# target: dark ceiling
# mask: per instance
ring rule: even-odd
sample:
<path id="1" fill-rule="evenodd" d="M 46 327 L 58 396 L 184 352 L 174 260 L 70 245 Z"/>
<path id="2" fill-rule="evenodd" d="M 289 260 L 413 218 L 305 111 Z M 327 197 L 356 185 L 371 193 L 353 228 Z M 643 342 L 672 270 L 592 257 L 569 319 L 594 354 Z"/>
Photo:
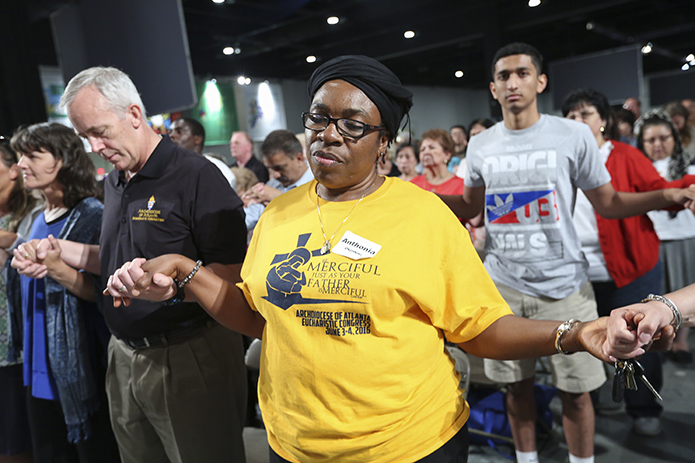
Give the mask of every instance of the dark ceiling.
<path id="1" fill-rule="evenodd" d="M 405 84 L 475 87 L 485 86 L 489 80 L 489 62 L 496 49 L 511 41 L 524 41 L 538 47 L 544 55 L 546 62 L 627 45 L 653 42 L 654 52 L 644 57 L 644 74 L 677 70 L 683 65 L 685 56 L 695 52 L 695 0 L 543 0 L 540 6 L 531 9 L 524 0 L 227 0 L 222 4 L 215 4 L 210 0 L 182 0 L 194 74 L 201 77 L 211 77 L 245 75 L 254 78 L 277 78 L 306 79 L 319 63 L 338 55 L 360 53 L 375 57 L 392 69 Z M 228 46 L 240 48 L 241 53 L 228 56 L 221 51 Z M 341 21 L 335 26 L 327 25 L 326 18 L 336 15 Z M 415 37 L 407 40 L 402 34 L 407 30 L 415 31 Z M 310 64 L 304 59 L 309 55 L 315 55 L 318 63 Z M 38 5 L 56 5 L 55 1 L 35 0 Z M 37 23 L 47 25 L 49 21 L 37 14 Z M 453 73 L 458 70 L 464 71 L 464 78 L 457 79 Z M 43 53 L 43 61 L 51 61 L 49 49 Z"/>
<path id="2" fill-rule="evenodd" d="M 529 8 L 526 0 L 267 0 L 231 0 L 219 5 L 207 0 L 184 0 L 183 4 L 194 71 L 196 75 L 245 75 L 253 77 L 306 79 L 317 65 L 305 62 L 306 55 L 315 55 L 320 62 L 342 54 L 361 53 L 377 58 L 392 69 L 406 84 L 458 86 L 481 86 L 489 81 L 489 62 L 496 49 L 512 41 L 525 41 L 539 48 L 547 61 L 633 44 L 654 43 L 655 51 L 644 59 L 645 74 L 668 70 L 678 70 L 689 53 L 695 53 L 695 0 L 544 0 L 539 7 Z M 241 54 L 226 56 L 221 51 L 226 45 L 241 48 Z M 335 15 L 341 20 L 336 26 L 326 24 L 326 18 Z M 412 30 L 417 34 L 411 39 L 404 39 L 404 30 Z M 453 77 L 456 70 L 465 71 L 462 79 Z"/>

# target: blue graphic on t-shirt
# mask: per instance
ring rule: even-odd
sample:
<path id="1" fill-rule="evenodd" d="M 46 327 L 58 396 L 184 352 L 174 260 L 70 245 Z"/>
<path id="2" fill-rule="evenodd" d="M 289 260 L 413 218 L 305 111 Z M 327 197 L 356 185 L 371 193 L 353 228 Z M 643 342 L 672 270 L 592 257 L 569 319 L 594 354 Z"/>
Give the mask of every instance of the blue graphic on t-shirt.
<path id="1" fill-rule="evenodd" d="M 320 256 L 320 248 L 310 252 L 305 246 L 312 233 L 299 235 L 298 239 L 297 248 L 288 254 L 276 254 L 271 263 L 272 267 L 267 276 L 266 283 L 268 294 L 262 298 L 282 309 L 286 310 L 296 304 L 354 303 L 361 303 L 348 300 L 324 299 L 307 299 L 302 297 L 301 290 L 306 284 L 306 277 L 302 269 L 312 257 Z"/>
<path id="2" fill-rule="evenodd" d="M 486 206 L 489 223 L 499 222 L 504 223 L 519 223 L 516 215 L 516 211 L 534 201 L 547 195 L 554 190 L 541 190 L 539 191 L 516 192 L 507 194 L 503 193 L 492 193 L 486 195 Z"/>

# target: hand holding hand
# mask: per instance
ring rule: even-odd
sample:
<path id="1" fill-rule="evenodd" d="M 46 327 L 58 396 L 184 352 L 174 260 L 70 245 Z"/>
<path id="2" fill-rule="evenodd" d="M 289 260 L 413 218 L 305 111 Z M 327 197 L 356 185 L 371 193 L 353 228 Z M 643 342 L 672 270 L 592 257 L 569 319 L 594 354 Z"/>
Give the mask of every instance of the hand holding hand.
<path id="1" fill-rule="evenodd" d="M 49 235 L 47 239 L 42 239 L 38 244 L 35 250 L 37 260 L 45 265 L 49 275 L 58 270 L 59 268 L 67 265 L 62 261 L 61 256 L 62 251 L 58 241 L 53 235 Z"/>
<path id="2" fill-rule="evenodd" d="M 178 254 L 166 254 L 147 261 L 142 264 L 142 268 L 143 274 L 136 282 L 134 290 L 136 295 L 153 285 L 161 287 L 169 282 L 173 283 L 173 279 L 181 281 L 189 274 L 191 269 L 196 265 L 194 261 Z M 174 287 L 174 293 L 169 296 L 169 298 L 174 296 L 176 291 Z"/>
<path id="3" fill-rule="evenodd" d="M 695 184 L 690 184 L 687 188 L 677 189 L 672 189 L 672 194 L 670 198 L 673 202 L 682 205 L 684 208 L 689 209 L 695 214 Z"/>
<path id="4" fill-rule="evenodd" d="M 244 207 L 247 207 L 254 204 L 258 204 L 260 202 L 255 193 L 250 189 L 244 192 L 241 196 L 242 202 L 244 203 Z"/>
<path id="5" fill-rule="evenodd" d="M 606 341 L 607 335 L 607 317 L 602 317 L 596 320 L 581 323 L 577 333 L 578 342 L 583 346 L 585 350 L 594 356 L 604 361 L 609 361 L 609 355 L 605 353 L 603 347 Z"/>
<path id="6" fill-rule="evenodd" d="M 281 191 L 277 189 L 267 185 L 259 184 L 263 187 L 260 191 L 256 193 L 257 196 L 260 202 L 267 206 L 269 202 L 282 193 Z"/>
<path id="7" fill-rule="evenodd" d="M 612 361 L 618 358 L 632 358 L 643 354 L 648 349 L 662 351 L 670 349 L 675 337 L 675 331 L 671 323 L 673 315 L 669 308 L 660 302 L 653 301 L 633 305 L 613 310 L 608 320 L 607 329 L 607 338 L 604 344 L 604 351 Z"/>
<path id="8" fill-rule="evenodd" d="M 177 288 L 172 278 L 161 274 L 154 275 L 154 278 L 150 279 L 148 284 L 136 285 L 136 283 L 143 278 L 146 273 L 142 266 L 148 261 L 142 258 L 138 258 L 130 262 L 127 262 L 110 276 L 104 294 L 114 296 L 114 306 L 118 307 L 122 304 L 128 306 L 132 297 L 146 300 L 155 301 L 164 301 L 173 297 L 176 293 Z"/>
<path id="9" fill-rule="evenodd" d="M 19 274 L 32 278 L 39 279 L 43 278 L 47 275 L 48 270 L 45 264 L 37 258 L 36 250 L 40 241 L 35 239 L 20 245 L 13 251 L 13 258 L 11 264 L 13 268 L 17 269 Z"/>

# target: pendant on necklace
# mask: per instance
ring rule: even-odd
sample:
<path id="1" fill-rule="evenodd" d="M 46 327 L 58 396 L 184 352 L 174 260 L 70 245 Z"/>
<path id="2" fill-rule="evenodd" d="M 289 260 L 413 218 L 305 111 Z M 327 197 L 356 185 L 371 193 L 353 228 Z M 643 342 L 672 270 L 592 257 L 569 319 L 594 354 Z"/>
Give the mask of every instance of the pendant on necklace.
<path id="1" fill-rule="evenodd" d="M 326 240 L 320 249 L 320 254 L 323 255 L 328 254 L 326 253 L 330 252 L 331 246 L 330 242 L 327 240 Z"/>

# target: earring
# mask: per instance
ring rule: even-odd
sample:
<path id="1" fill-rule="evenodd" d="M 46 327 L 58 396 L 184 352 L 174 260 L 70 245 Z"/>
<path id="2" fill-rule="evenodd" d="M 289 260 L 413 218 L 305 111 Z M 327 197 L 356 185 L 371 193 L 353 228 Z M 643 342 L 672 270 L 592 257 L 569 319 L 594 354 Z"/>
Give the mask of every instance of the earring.
<path id="1" fill-rule="evenodd" d="M 600 132 L 603 133 L 605 132 L 605 127 L 603 126 L 600 127 Z"/>
<path id="2" fill-rule="evenodd" d="M 381 161 L 383 164 L 384 162 L 386 153 L 385 152 L 381 152 L 383 153 L 380 153 Z"/>

